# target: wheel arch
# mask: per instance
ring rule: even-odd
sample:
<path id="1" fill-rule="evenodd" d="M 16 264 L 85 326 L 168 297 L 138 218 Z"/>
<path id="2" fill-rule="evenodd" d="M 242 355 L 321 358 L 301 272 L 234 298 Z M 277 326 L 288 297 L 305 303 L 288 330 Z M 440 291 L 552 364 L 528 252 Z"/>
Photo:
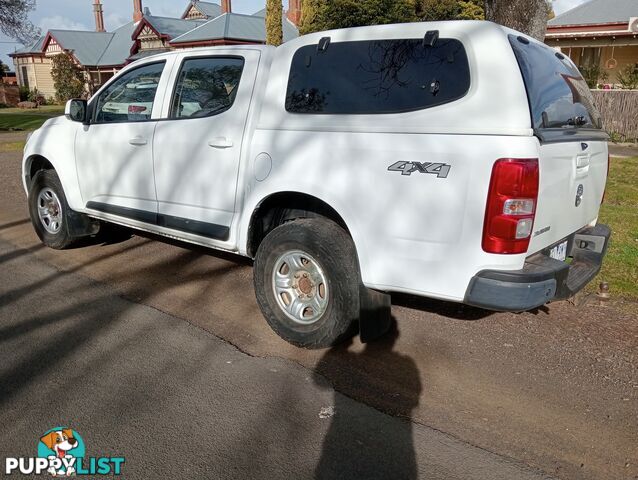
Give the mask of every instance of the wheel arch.
<path id="1" fill-rule="evenodd" d="M 281 191 L 269 194 L 259 201 L 253 209 L 247 226 L 245 247 L 247 255 L 253 259 L 259 246 L 267 234 L 282 223 L 298 218 L 326 217 L 332 220 L 343 228 L 353 238 L 352 230 L 342 214 L 328 202 L 316 196 L 306 193 L 291 191 Z"/>
<path id="2" fill-rule="evenodd" d="M 36 173 L 41 170 L 54 170 L 61 182 L 67 201 L 72 209 L 77 211 L 82 210 L 84 206 L 82 202 L 74 164 L 68 164 L 58 162 L 50 156 L 46 156 L 39 153 L 32 153 L 23 159 L 23 184 L 26 194 L 28 195 L 31 183 Z"/>
<path id="3" fill-rule="evenodd" d="M 36 173 L 40 170 L 55 170 L 55 168 L 51 162 L 47 158 L 39 154 L 35 154 L 28 157 L 25 162 L 24 174 L 26 183 L 30 184 L 34 177 Z"/>

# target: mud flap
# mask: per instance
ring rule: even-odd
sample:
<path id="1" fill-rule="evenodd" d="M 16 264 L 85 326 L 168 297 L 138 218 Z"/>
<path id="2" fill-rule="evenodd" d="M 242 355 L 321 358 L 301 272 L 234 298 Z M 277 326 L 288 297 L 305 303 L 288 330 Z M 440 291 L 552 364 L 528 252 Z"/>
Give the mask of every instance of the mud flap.
<path id="1" fill-rule="evenodd" d="M 85 215 L 69 209 L 68 217 L 69 221 L 69 233 L 74 237 L 80 237 L 94 235 L 98 233 L 100 228 L 100 222 Z"/>
<path id="2" fill-rule="evenodd" d="M 362 285 L 360 288 L 360 299 L 361 311 L 359 324 L 360 328 L 360 339 L 362 343 L 368 343 L 377 339 L 383 336 L 391 329 L 393 322 L 391 311 L 391 295 L 367 288 Z"/>

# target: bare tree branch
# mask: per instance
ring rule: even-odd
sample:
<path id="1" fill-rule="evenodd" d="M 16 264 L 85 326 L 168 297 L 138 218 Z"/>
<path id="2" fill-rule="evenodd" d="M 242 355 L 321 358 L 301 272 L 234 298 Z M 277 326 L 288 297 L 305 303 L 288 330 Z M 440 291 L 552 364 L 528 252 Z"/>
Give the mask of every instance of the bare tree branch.
<path id="1" fill-rule="evenodd" d="M 0 31 L 9 37 L 14 38 L 25 45 L 29 45 L 40 36 L 40 30 L 31 23 L 28 18 L 28 13 L 32 11 L 35 7 L 35 0 L 0 0 Z"/>

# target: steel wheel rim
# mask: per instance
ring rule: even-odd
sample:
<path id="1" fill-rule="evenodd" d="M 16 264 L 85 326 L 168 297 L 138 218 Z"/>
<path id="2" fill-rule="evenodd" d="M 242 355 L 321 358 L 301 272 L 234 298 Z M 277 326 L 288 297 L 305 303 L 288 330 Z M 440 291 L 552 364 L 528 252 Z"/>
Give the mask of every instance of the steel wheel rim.
<path id="1" fill-rule="evenodd" d="M 311 255 L 299 250 L 290 250 L 279 256 L 274 265 L 272 277 L 273 292 L 278 305 L 288 318 L 299 325 L 310 325 L 316 323 L 327 310 L 329 299 L 329 290 L 326 275 L 318 262 Z"/>
<path id="2" fill-rule="evenodd" d="M 62 208 L 61 203 L 56 193 L 50 188 L 46 187 L 38 193 L 37 201 L 38 217 L 46 231 L 52 234 L 56 234 L 60 231 L 62 224 Z"/>

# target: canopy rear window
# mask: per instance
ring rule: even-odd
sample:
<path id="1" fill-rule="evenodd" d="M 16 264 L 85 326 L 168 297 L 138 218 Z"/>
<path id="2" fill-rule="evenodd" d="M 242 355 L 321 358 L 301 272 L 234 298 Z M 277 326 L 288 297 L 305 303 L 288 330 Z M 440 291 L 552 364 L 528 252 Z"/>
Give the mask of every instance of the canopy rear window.
<path id="1" fill-rule="evenodd" d="M 600 115 L 593 103 L 593 97 L 588 86 L 578 70 L 569 59 L 550 47 L 529 41 L 523 37 L 510 35 L 509 39 L 517 59 L 526 86 L 534 129 L 538 130 L 553 129 L 602 129 L 602 123 Z"/>
<path id="2" fill-rule="evenodd" d="M 321 48 L 316 45 L 307 45 L 297 50 L 292 61 L 286 100 L 286 110 L 293 113 L 312 114 L 381 114 L 405 112 L 428 108 L 458 100 L 468 92 L 470 85 L 470 75 L 467 55 L 462 43 L 455 39 L 440 38 L 433 46 L 428 45 L 421 39 L 355 41 L 330 43 Z"/>

